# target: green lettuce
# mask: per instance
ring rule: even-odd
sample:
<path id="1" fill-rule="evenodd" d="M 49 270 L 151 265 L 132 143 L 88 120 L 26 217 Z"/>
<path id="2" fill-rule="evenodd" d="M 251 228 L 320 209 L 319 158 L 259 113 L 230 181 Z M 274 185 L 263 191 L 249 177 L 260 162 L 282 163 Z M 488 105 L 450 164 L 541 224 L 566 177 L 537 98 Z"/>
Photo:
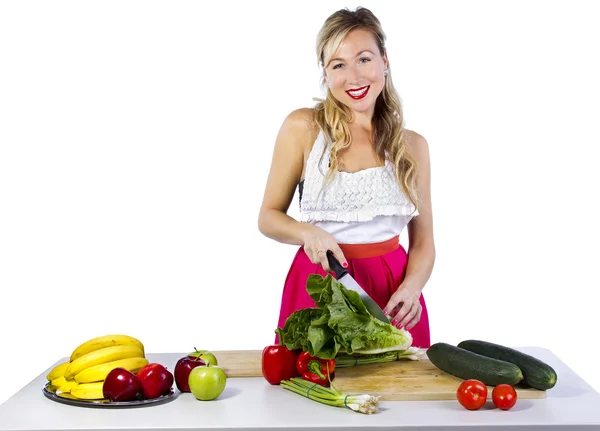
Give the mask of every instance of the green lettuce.
<path id="1" fill-rule="evenodd" d="M 318 308 L 307 308 L 296 311 L 288 317 L 283 328 L 276 329 L 280 342 L 289 349 L 302 349 L 314 356 L 326 359 L 333 358 L 340 352 L 348 354 L 359 353 L 369 353 L 408 349 L 412 343 L 412 337 L 409 332 L 374 318 L 367 310 L 358 293 L 347 289 L 330 275 L 323 277 L 314 273 L 308 277 L 306 289 Z"/>

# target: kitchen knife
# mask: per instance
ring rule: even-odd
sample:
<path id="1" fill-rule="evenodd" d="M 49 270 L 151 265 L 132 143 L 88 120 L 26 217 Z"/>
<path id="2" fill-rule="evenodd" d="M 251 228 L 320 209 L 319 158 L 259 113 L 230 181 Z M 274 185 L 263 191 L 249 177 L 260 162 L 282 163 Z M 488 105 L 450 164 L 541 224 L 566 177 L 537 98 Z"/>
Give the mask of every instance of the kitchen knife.
<path id="1" fill-rule="evenodd" d="M 352 290 L 358 293 L 362 301 L 371 315 L 384 323 L 390 323 L 389 319 L 378 305 L 364 290 L 354 279 L 348 272 L 339 262 L 332 252 L 328 249 L 327 256 L 331 270 L 335 272 L 337 281 L 344 285 L 347 289 Z"/>

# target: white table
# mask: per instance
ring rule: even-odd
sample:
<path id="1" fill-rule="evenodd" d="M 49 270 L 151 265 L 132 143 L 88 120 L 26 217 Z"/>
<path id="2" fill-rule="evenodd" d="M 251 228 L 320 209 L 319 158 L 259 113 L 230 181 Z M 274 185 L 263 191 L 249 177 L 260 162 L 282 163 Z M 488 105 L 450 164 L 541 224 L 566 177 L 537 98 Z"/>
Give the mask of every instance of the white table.
<path id="1" fill-rule="evenodd" d="M 214 401 L 198 401 L 189 393 L 183 393 L 169 403 L 153 406 L 125 409 L 87 408 L 64 405 L 48 399 L 42 394 L 46 374 L 52 367 L 65 359 L 58 361 L 0 406 L 0 430 L 175 430 L 280 429 L 291 428 L 295 430 L 338 429 L 374 429 L 433 430 L 486 429 L 490 426 L 515 430 L 546 430 L 550 428 L 564 430 L 600 430 L 600 395 L 548 350 L 536 348 L 520 348 L 525 352 L 536 356 L 553 366 L 559 375 L 557 385 L 549 391 L 546 399 L 536 400 L 519 399 L 516 406 L 510 411 L 502 411 L 493 407 L 490 401 L 479 411 L 467 411 L 455 401 L 382 401 L 378 414 L 364 415 L 347 409 L 323 405 L 268 383 L 262 378 L 230 378 L 222 395 Z M 176 362 L 183 354 L 147 354 L 149 360 L 161 363 L 173 370 Z"/>

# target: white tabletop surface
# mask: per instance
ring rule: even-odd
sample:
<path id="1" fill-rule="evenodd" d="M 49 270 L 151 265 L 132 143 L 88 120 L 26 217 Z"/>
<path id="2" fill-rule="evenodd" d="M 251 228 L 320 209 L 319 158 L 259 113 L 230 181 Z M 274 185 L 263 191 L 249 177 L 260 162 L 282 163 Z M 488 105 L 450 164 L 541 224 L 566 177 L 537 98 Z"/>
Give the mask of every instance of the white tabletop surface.
<path id="1" fill-rule="evenodd" d="M 126 409 L 86 408 L 61 404 L 48 399 L 41 392 L 46 382 L 45 376 L 52 367 L 67 358 L 62 358 L 0 406 L 0 430 L 180 430 L 275 429 L 291 428 L 295 430 L 338 429 L 399 429 L 406 430 L 487 429 L 491 426 L 516 430 L 546 430 L 550 428 L 565 430 L 600 430 L 600 395 L 548 350 L 536 348 L 519 348 L 545 361 L 555 368 L 559 377 L 556 386 L 547 392 L 547 398 L 538 400 L 519 399 L 514 408 L 508 411 L 498 410 L 490 401 L 479 411 L 467 411 L 456 401 L 381 401 L 378 414 L 367 415 L 354 412 L 346 408 L 331 407 L 308 399 L 277 386 L 269 385 L 264 378 L 229 378 L 225 389 L 219 398 L 212 401 L 197 401 L 190 392 L 181 394 L 171 402 L 159 405 Z M 148 360 L 162 363 L 172 371 L 176 362 L 183 354 L 147 354 Z"/>

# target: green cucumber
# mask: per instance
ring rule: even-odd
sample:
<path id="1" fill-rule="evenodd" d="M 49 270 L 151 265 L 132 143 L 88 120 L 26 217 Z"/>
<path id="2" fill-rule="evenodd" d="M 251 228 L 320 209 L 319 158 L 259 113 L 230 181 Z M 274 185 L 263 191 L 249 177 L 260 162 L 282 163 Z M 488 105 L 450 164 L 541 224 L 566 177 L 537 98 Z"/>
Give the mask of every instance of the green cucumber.
<path id="1" fill-rule="evenodd" d="M 550 389 L 555 386 L 557 379 L 557 375 L 555 371 L 551 366 L 540 360 L 532 356 L 511 348 L 489 342 L 478 340 L 465 340 L 458 344 L 459 347 L 484 356 L 509 362 L 519 367 L 522 371 L 524 379 L 523 383 L 536 389 L 543 390 Z"/>
<path id="2" fill-rule="evenodd" d="M 508 362 L 487 357 L 447 343 L 439 342 L 430 346 L 426 353 L 428 358 L 436 367 L 452 375 L 465 380 L 472 379 L 476 379 L 487 385 L 494 386 L 501 384 L 515 385 L 523 379 L 523 375 L 519 367 L 513 364 Z"/>

